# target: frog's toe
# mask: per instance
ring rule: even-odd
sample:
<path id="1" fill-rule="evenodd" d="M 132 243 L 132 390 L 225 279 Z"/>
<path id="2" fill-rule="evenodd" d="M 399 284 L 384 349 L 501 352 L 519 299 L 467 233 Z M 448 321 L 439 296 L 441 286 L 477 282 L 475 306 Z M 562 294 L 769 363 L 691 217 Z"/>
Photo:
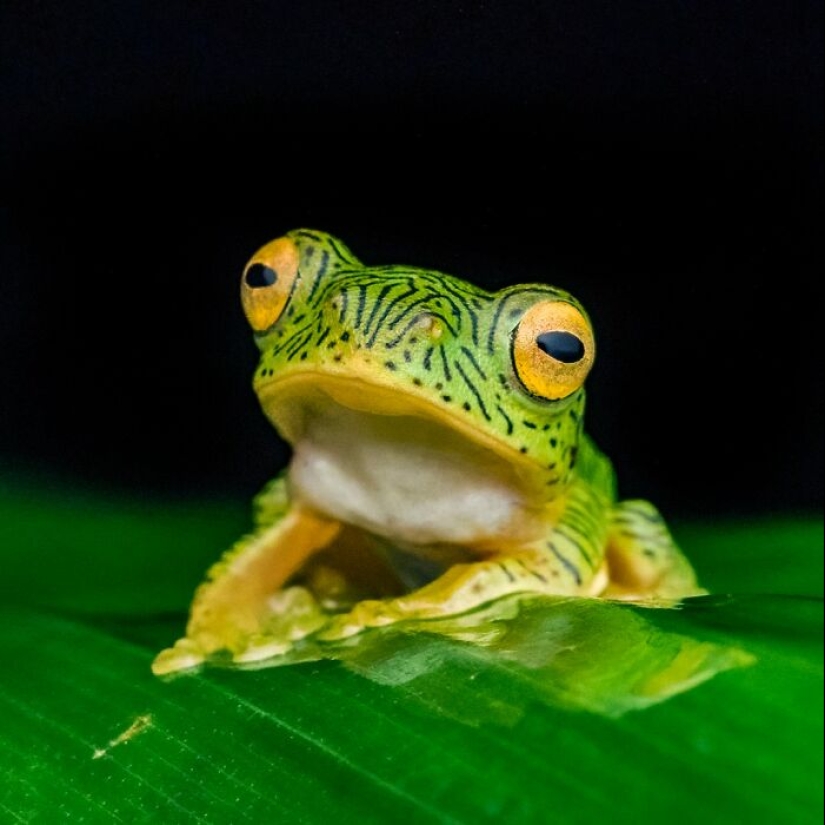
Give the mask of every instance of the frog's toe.
<path id="1" fill-rule="evenodd" d="M 205 654 L 198 644 L 189 638 L 182 638 L 176 642 L 174 646 L 161 651 L 154 660 L 151 667 L 153 673 L 158 676 L 163 676 L 195 668 L 204 663 Z"/>
<path id="2" fill-rule="evenodd" d="M 266 660 L 286 653 L 293 648 L 293 642 L 282 638 L 274 638 L 261 635 L 249 638 L 247 645 L 243 649 L 233 652 L 232 661 L 237 664 L 250 664 Z"/>
<path id="3" fill-rule="evenodd" d="M 239 664 L 247 664 L 275 657 L 289 652 L 297 642 L 313 634 L 327 623 L 328 617 L 311 593 L 305 588 L 296 586 L 287 588 L 271 596 L 268 602 L 266 615 L 261 618 L 258 631 L 242 635 L 231 648 L 232 661 Z"/>
<path id="4" fill-rule="evenodd" d="M 327 626 L 316 637 L 323 641 L 338 641 L 354 636 L 366 629 L 386 626 L 399 620 L 404 617 L 397 609 L 393 609 L 393 603 L 376 600 L 366 600 L 359 603 L 349 612 L 333 618 Z"/>

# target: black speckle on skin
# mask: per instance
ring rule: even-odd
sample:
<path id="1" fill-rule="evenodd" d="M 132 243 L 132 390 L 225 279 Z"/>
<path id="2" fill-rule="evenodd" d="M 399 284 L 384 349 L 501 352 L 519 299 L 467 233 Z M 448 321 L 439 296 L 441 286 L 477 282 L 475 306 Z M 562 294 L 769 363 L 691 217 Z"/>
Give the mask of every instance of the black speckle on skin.
<path id="1" fill-rule="evenodd" d="M 405 350 L 403 353 L 403 356 L 405 363 L 411 363 L 412 359 L 412 356 L 409 350 Z"/>
<path id="2" fill-rule="evenodd" d="M 462 406 L 465 411 L 470 411 L 471 409 L 471 405 L 467 402 L 465 401 Z"/>
<path id="3" fill-rule="evenodd" d="M 392 361 L 387 361 L 386 363 L 385 361 L 385 366 L 388 370 L 393 371 L 397 370 L 397 365 Z"/>
<path id="4" fill-rule="evenodd" d="M 340 362 L 342 359 L 342 355 L 340 354 L 335 354 L 333 360 L 336 362 Z"/>
<path id="5" fill-rule="evenodd" d="M 416 386 L 422 386 L 422 382 L 421 380 L 417 378 L 413 378 L 412 383 Z"/>
<path id="6" fill-rule="evenodd" d="M 414 336 L 409 339 L 409 341 L 410 345 L 414 345 L 418 343 L 418 338 Z"/>
<path id="7" fill-rule="evenodd" d="M 557 466 L 557 462 L 552 462 L 548 465 L 547 469 L 550 470 L 555 470 Z"/>
<path id="8" fill-rule="evenodd" d="M 521 446 L 519 450 L 520 453 L 525 454 L 528 452 L 528 448 L 525 446 Z"/>
<path id="9" fill-rule="evenodd" d="M 346 331 L 341 334 L 340 339 L 341 342 L 348 342 L 350 338 L 350 333 Z"/>
<path id="10" fill-rule="evenodd" d="M 301 361 L 305 361 L 307 359 L 308 353 L 305 351 L 301 354 L 300 359 Z"/>
<path id="11" fill-rule="evenodd" d="M 570 465 L 569 465 L 571 469 L 575 467 L 577 461 L 578 453 L 578 447 L 573 447 L 570 451 Z"/>
<path id="12" fill-rule="evenodd" d="M 443 388 L 443 384 L 440 382 L 439 382 L 435 384 L 435 388 L 437 391 L 441 391 Z"/>
<path id="13" fill-rule="evenodd" d="M 556 448 L 558 445 L 558 440 L 555 438 L 551 438 L 549 442 L 551 447 L 552 448 Z"/>
<path id="14" fill-rule="evenodd" d="M 443 401 L 449 403 L 452 401 L 452 397 L 448 395 L 443 395 L 441 396 Z"/>
<path id="15" fill-rule="evenodd" d="M 523 425 L 529 429 L 537 429 L 537 425 L 531 421 L 525 420 L 524 419 L 523 424 Z"/>

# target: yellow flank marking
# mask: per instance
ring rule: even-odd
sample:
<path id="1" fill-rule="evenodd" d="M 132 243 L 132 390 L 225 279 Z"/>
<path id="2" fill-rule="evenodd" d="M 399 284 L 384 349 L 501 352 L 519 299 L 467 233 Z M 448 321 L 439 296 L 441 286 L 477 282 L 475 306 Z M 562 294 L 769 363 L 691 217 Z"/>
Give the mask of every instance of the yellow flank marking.
<path id="1" fill-rule="evenodd" d="M 115 747 L 128 742 L 141 733 L 148 729 L 152 724 L 152 718 L 151 714 L 144 714 L 136 718 L 129 727 L 112 740 L 103 748 L 95 749 L 92 758 L 97 759 L 101 758 L 106 755 Z"/>

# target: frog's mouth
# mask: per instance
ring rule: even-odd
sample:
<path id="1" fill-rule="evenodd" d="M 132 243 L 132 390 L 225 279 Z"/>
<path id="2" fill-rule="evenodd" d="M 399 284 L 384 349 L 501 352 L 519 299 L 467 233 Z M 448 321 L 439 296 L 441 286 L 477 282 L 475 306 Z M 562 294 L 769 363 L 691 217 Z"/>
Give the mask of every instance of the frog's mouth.
<path id="1" fill-rule="evenodd" d="M 424 396 L 397 386 L 390 386 L 357 378 L 301 372 L 259 388 L 259 396 L 264 412 L 285 440 L 294 445 L 302 439 L 308 423 L 318 411 L 329 406 L 330 401 L 347 410 L 392 418 L 417 417 L 441 426 L 451 441 L 457 437 L 488 451 L 514 468 L 523 468 L 527 474 L 534 465 L 522 451 L 479 424 L 475 416 L 436 402 Z"/>

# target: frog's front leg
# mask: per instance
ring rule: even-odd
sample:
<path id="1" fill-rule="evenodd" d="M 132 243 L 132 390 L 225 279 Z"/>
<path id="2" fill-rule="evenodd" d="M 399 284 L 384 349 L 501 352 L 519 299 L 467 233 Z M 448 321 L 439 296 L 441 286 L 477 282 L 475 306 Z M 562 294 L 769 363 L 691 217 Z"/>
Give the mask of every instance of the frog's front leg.
<path id="1" fill-rule="evenodd" d="M 613 508 L 607 542 L 607 560 L 610 582 L 603 595 L 607 598 L 653 602 L 665 602 L 706 593 L 698 584 L 694 570 L 673 539 L 662 517 L 653 505 L 644 500 L 627 500 L 619 503 Z"/>
<path id="2" fill-rule="evenodd" d="M 340 524 L 302 507 L 287 503 L 283 479 L 278 479 L 255 501 L 258 509 L 258 527 L 254 532 L 237 543 L 209 570 L 206 581 L 198 588 L 193 601 L 185 637 L 159 655 L 153 664 L 153 671 L 158 675 L 194 667 L 212 654 L 225 651 L 236 661 L 248 661 L 282 652 L 295 640 L 316 631 L 327 619 L 309 591 L 300 587 L 281 588 L 309 557 L 332 542 L 340 530 Z"/>
<path id="3" fill-rule="evenodd" d="M 566 596 L 599 594 L 607 584 L 603 553 L 606 522 L 598 514 L 588 523 L 590 530 L 583 529 L 582 501 L 570 500 L 562 519 L 549 528 L 547 535 L 539 541 L 496 553 L 478 562 L 454 565 L 434 581 L 406 595 L 389 600 L 372 600 L 360 602 L 349 613 L 335 618 L 319 635 L 325 639 L 336 639 L 353 635 L 368 627 L 383 626 L 404 620 L 431 619 L 464 613 L 501 597 L 522 593 Z"/>

